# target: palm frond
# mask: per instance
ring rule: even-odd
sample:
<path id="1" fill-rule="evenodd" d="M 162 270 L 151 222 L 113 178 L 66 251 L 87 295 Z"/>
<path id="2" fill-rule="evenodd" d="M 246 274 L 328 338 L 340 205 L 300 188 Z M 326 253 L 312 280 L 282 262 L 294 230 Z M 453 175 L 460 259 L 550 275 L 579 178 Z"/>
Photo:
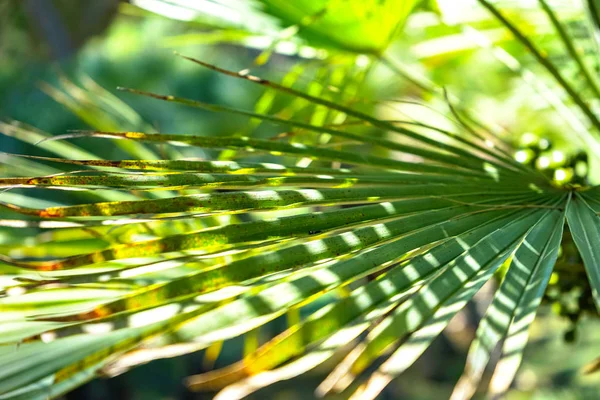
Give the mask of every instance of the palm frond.
<path id="1" fill-rule="evenodd" d="M 96 217 L 144 217 L 161 223 L 168 214 L 185 218 L 193 213 L 211 216 L 313 206 L 327 207 L 326 211 L 266 220 L 249 221 L 110 247 L 102 250 L 53 261 L 2 260 L 15 268 L 14 285 L 5 289 L 7 294 L 25 290 L 22 295 L 6 297 L 3 307 L 13 312 L 13 323 L 4 326 L 5 343 L 24 340 L 22 347 L 39 345 L 50 338 L 52 347 L 87 338 L 76 362 L 64 357 L 29 378 L 29 382 L 6 380 L 6 393 L 56 372 L 59 381 L 84 372 L 91 358 L 98 367 L 155 335 L 165 334 L 177 353 L 195 351 L 252 330 L 339 287 L 346 286 L 378 272 L 380 278 L 285 332 L 281 343 L 298 343 L 285 351 L 273 344 L 250 354 L 249 359 L 265 360 L 261 370 L 281 364 L 378 306 L 401 296 L 396 311 L 381 321 L 340 367 L 344 373 L 332 387 L 343 390 L 345 374 L 358 375 L 382 350 L 399 341 L 418 340 L 420 352 L 428 346 L 418 338 L 432 326 L 439 331 L 518 246 L 531 229 L 564 209 L 563 192 L 494 150 L 465 137 L 443 132 L 458 144 L 446 144 L 441 153 L 312 125 L 302 127 L 375 145 L 386 146 L 432 160 L 424 163 L 403 162 L 395 159 L 310 146 L 299 143 L 243 138 L 205 138 L 201 136 L 107 132 L 77 133 L 57 138 L 88 136 L 222 148 L 249 149 L 330 162 L 342 162 L 351 166 L 339 172 L 340 177 L 305 174 L 300 168 L 274 164 L 264 166 L 183 161 L 64 161 L 62 166 L 134 168 L 138 174 L 64 175 L 34 178 L 5 178 L 2 183 L 8 187 L 43 188 L 179 189 L 218 188 L 226 192 L 178 195 L 167 198 L 95 203 L 36 209 L 5 203 L 9 211 L 51 219 L 94 223 Z M 261 79 L 243 77 L 307 99 L 429 145 L 433 140 L 404 127 L 400 128 L 357 111 Z M 28 298 L 55 296 L 62 291 L 70 296 L 65 302 L 25 311 Z M 78 287 L 94 287 L 100 297 L 78 300 Z M 197 299 L 226 290 L 231 301 L 221 305 L 222 299 L 203 301 Z M 137 352 L 137 360 L 147 360 L 162 355 L 159 349 Z M 161 312 L 159 322 L 150 318 L 140 327 L 131 327 L 131 322 Z M 252 373 L 238 368 L 238 372 L 216 380 L 221 383 Z M 365 303 L 363 291 L 372 287 L 378 294 Z M 141 257 L 152 260 L 131 265 L 121 262 Z M 219 168 L 220 173 L 195 172 L 198 166 L 202 170 Z M 99 336 L 90 333 L 96 329 L 113 331 Z M 277 351 L 277 358 L 265 356 L 262 351 Z M 143 167 L 160 168 L 161 173 L 143 171 Z M 257 186 L 270 186 L 269 190 L 245 190 Z M 352 174 L 364 164 L 368 172 Z M 184 168 L 185 172 L 173 173 L 171 167 Z M 27 271 L 45 274 L 41 280 Z M 199 378 L 214 385 L 215 378 Z M 316 233 L 316 239 L 300 239 Z M 204 387 L 193 379 L 193 387 Z M 329 317 L 335 324 L 325 325 Z M 90 269 L 101 269 L 92 275 Z"/>
<path id="2" fill-rule="evenodd" d="M 85 90 L 64 79 L 64 89 L 45 88 L 89 123 L 93 129 L 55 136 L 15 123 L 1 123 L 0 129 L 8 135 L 46 150 L 46 157 L 1 153 L 0 162 L 23 166 L 23 170 L 0 179 L 0 228 L 12 234 L 0 240 L 0 399 L 55 398 L 101 373 L 113 375 L 152 360 L 208 349 L 211 361 L 228 338 L 250 336 L 243 359 L 228 367 L 189 378 L 186 382 L 192 390 L 219 390 L 221 398 L 240 398 L 263 386 L 305 372 L 340 354 L 346 355 L 317 390 L 321 394 L 344 391 L 374 363 L 380 364 L 352 396 L 370 400 L 419 358 L 450 321 L 503 266 L 508 266 L 469 352 L 467 366 L 452 398 L 472 398 L 496 347 L 502 352 L 489 391 L 496 395 L 506 392 L 519 366 L 530 328 L 551 277 L 567 222 L 586 269 L 595 302 L 600 308 L 598 262 L 594 247 L 600 240 L 598 188 L 558 182 L 512 158 L 509 143 L 499 143 L 471 113 L 449 102 L 451 128 L 411 119 L 393 121 L 380 118 L 362 106 L 357 82 L 366 74 L 364 69 L 344 68 L 337 76 L 329 67 L 317 69 L 321 79 L 299 89 L 301 67 L 286 74 L 284 84 L 185 57 L 194 64 L 266 90 L 252 111 L 132 89 L 126 91 L 163 101 L 250 119 L 247 129 L 229 137 L 155 132 L 112 97 L 89 82 Z M 402 75 L 404 70 L 380 55 L 415 2 L 318 2 L 300 2 L 296 9 L 285 2 L 263 0 L 267 11 L 297 28 L 310 43 L 324 42 L 342 52 L 365 52 Z M 575 105 L 600 132 L 598 117 L 582 96 L 543 52 L 490 2 L 479 0 L 531 53 L 569 95 Z M 103 160 L 70 142 L 81 139 L 120 144 L 129 159 Z M 541 4 L 593 91 L 595 82 L 552 9 L 542 0 Z M 256 329 L 288 314 L 288 329 L 258 347 Z M 178 150 L 166 151 L 162 160 L 154 149 L 203 149 L 220 161 L 183 157 Z M 272 138 L 256 137 L 255 130 L 262 123 L 277 131 Z M 446 100 L 451 99 L 443 89 L 421 85 Z M 343 30 L 332 32 L 333 14 L 341 18 Z M 386 32 L 374 38 L 372 24 L 382 25 Z M 406 11 L 392 16 L 388 11 L 402 3 Z M 70 196 L 45 199 L 44 194 L 60 194 L 67 190 Z M 278 98 L 288 98 L 280 108 L 274 105 Z M 368 13 L 370 23 L 357 25 Z M 328 92 L 328 86 L 337 88 L 339 96 Z"/>

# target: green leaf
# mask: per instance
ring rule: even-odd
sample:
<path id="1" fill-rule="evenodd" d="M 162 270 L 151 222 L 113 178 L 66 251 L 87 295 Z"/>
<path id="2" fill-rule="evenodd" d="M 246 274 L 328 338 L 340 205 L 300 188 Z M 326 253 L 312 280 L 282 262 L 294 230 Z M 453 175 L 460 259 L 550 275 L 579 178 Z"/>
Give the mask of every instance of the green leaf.
<path id="1" fill-rule="evenodd" d="M 143 339 L 164 331 L 175 321 L 168 320 L 137 328 L 117 330 L 108 334 L 94 335 L 81 335 L 69 338 L 61 339 L 47 343 L 40 341 L 23 344 L 19 346 L 3 346 L 7 351 L 0 352 L 0 365 L 4 365 L 0 373 L 0 393 L 5 396 L 9 396 L 10 391 L 16 391 L 28 385 L 41 380 L 51 383 L 56 383 L 71 378 L 76 374 L 102 362 L 115 355 L 125 351 L 136 345 Z"/>
<path id="2" fill-rule="evenodd" d="M 292 2 L 281 0 L 260 0 L 266 7 L 266 12 L 282 19 L 286 24 L 299 26 L 299 33 L 315 44 L 336 48 L 337 47 L 347 50 L 360 53 L 381 53 L 386 47 L 418 1 L 412 0 L 366 0 L 362 1 L 356 0 L 345 1 L 341 0 L 299 0 Z"/>
<path id="3" fill-rule="evenodd" d="M 98 130 L 51 136 L 32 129 L 0 124 L 7 133 L 66 159 L 0 154 L 3 174 L 13 163 L 23 170 L 1 176 L 0 230 L 0 399 L 56 397 L 102 372 L 113 374 L 145 362 L 209 348 L 212 362 L 225 340 L 248 334 L 243 359 L 227 368 L 194 377 L 186 382 L 194 390 L 224 388 L 221 396 L 238 398 L 258 387 L 308 371 L 340 352 L 348 355 L 320 389 L 342 390 L 386 351 L 393 352 L 355 396 L 373 398 L 391 380 L 413 363 L 507 258 L 515 256 L 477 334 L 466 375 L 473 388 L 495 345 L 506 338 L 497 377 L 513 377 L 527 339 L 526 330 L 534 317 L 558 251 L 565 212 L 585 262 L 597 302 L 598 277 L 592 248 L 600 237 L 598 189 L 558 185 L 533 168 L 514 161 L 510 144 L 501 141 L 442 89 L 431 84 L 417 85 L 448 102 L 451 128 L 440 128 L 409 114 L 404 120 L 383 120 L 366 111 L 374 102 L 362 93 L 361 84 L 376 62 L 383 61 L 398 75 L 413 78 L 381 55 L 417 1 L 381 1 L 327 0 L 290 2 L 262 0 L 266 11 L 292 26 L 269 37 L 255 64 L 266 62 L 280 40 L 298 43 L 297 32 L 310 43 L 355 54 L 319 50 L 311 65 L 296 63 L 280 83 L 184 57 L 197 64 L 264 90 L 251 111 L 130 89 L 134 93 L 177 104 L 249 119 L 247 126 L 231 136 L 217 137 L 205 133 L 155 134 L 132 109 L 85 79 L 81 87 L 63 79 L 60 88 L 45 88 Z M 532 52 L 591 121 L 589 105 L 544 53 L 488 1 L 479 0 Z M 63 141 L 80 137 L 119 139 L 119 144 L 141 160 L 104 160 Z M 243 33 L 240 28 L 265 16 L 249 5 L 247 19 L 233 28 L 225 22 L 212 37 L 238 41 L 258 31 L 269 34 L 272 25 Z M 272 320 L 288 315 L 288 329 L 258 348 L 258 330 Z M 220 161 L 185 159 L 171 145 L 201 147 Z M 553 10 L 545 9 L 572 58 L 577 50 Z M 193 18 L 193 9 L 177 5 L 178 10 Z M 146 146 L 161 148 L 160 161 Z M 498 379 L 492 392 L 506 385 Z M 268 140 L 262 127 L 274 132 Z M 210 4 L 232 6 L 216 0 Z"/>
<path id="4" fill-rule="evenodd" d="M 351 258 L 334 262 L 331 266 L 319 267 L 313 272 L 302 273 L 297 277 L 265 289 L 258 294 L 229 304 L 182 325 L 177 334 L 180 340 L 193 340 L 200 344 L 222 339 L 250 329 L 257 324 L 261 324 L 279 315 L 289 307 L 308 301 L 316 295 L 390 266 L 399 261 L 405 253 L 424 245 L 466 231 L 492 216 L 482 213 L 469 216 L 433 225 L 376 248 L 359 253 Z"/>
<path id="5" fill-rule="evenodd" d="M 568 225 L 575 243 L 580 253 L 585 265 L 596 306 L 600 309 L 600 258 L 595 249 L 595 243 L 600 243 L 600 218 L 597 213 L 592 210 L 585 199 L 585 191 L 582 195 L 575 193 L 568 206 L 567 211 L 567 215 Z"/>
<path id="6" fill-rule="evenodd" d="M 397 357 L 392 355 L 392 362 L 383 366 L 382 375 L 389 376 L 401 371 L 412 363 L 427 347 L 427 343 L 437 336 L 453 315 L 463 307 L 466 303 L 491 276 L 517 246 L 523 236 L 546 212 L 540 210 L 526 213 L 486 237 L 473 246 L 465 248 L 465 252 L 460 257 L 448 264 L 442 272 L 425 285 L 390 316 L 377 325 L 367 337 L 366 343 L 358 346 L 330 375 L 319 388 L 322 393 L 332 389 L 339 391 L 345 389 L 359 373 L 363 371 L 373 360 L 400 340 L 408 340 L 408 346 L 400 349 Z M 381 376 L 373 376 L 376 382 L 374 391 L 369 390 L 369 399 L 383 388 Z M 407 358 L 404 351 L 413 356 Z M 403 360 L 401 364 L 397 364 L 399 359 Z"/>
<path id="7" fill-rule="evenodd" d="M 503 380 L 505 389 L 510 384 L 518 367 L 520 358 L 528 338 L 528 330 L 535 317 L 536 312 L 546 288 L 556 261 L 564 227 L 564 213 L 553 212 L 535 226 L 526 237 L 513 256 L 509 268 L 484 317 L 480 322 L 470 349 L 465 370 L 451 397 L 454 400 L 471 398 L 475 392 L 493 352 L 499 343 L 505 340 L 500 363 L 503 367 L 499 366 L 496 375 L 498 380 Z M 506 369 L 510 358 L 511 370 Z"/>
<path id="8" fill-rule="evenodd" d="M 273 367 L 303 352 L 308 345 L 335 333 L 346 324 L 364 315 L 370 315 L 371 308 L 385 301 L 393 301 L 400 294 L 404 294 L 421 282 L 434 275 L 440 266 L 453 260 L 464 252 L 464 246 L 473 245 L 492 232 L 505 225 L 508 219 L 515 216 L 513 212 L 490 219 L 486 218 L 485 222 L 466 231 L 437 245 L 384 274 L 377 279 L 353 291 L 351 295 L 314 313 L 307 320 L 285 332 L 241 362 L 221 371 L 202 375 L 193 380 L 195 388 L 214 387 L 233 383 L 238 379 Z M 437 260 L 438 265 L 433 264 L 430 260 Z"/>

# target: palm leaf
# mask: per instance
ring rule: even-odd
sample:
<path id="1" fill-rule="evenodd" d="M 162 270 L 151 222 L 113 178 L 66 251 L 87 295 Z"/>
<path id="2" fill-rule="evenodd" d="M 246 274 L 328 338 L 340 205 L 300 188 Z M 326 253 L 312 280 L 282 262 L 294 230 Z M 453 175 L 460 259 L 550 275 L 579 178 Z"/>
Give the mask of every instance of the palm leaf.
<path id="1" fill-rule="evenodd" d="M 393 352 L 353 396 L 374 399 L 387 384 L 411 365 L 507 259 L 511 262 L 472 345 L 465 374 L 455 392 L 456 399 L 472 396 L 495 347 L 503 341 L 502 355 L 491 385 L 492 394 L 504 393 L 517 371 L 530 327 L 553 268 L 566 219 L 584 261 L 597 306 L 600 283 L 594 246 L 599 240 L 597 189 L 557 184 L 535 170 L 512 159 L 508 144 L 495 145 L 485 127 L 468 113 L 449 105 L 455 127 L 442 129 L 424 121 L 389 121 L 373 116 L 370 110 L 348 105 L 357 88 L 327 69 L 319 69 L 319 76 L 349 91 L 336 98 L 319 82 L 300 90 L 296 72 L 289 72 L 283 84 L 184 57 L 198 65 L 267 90 L 253 111 L 203 103 L 195 100 L 127 89 L 159 100 L 251 119 L 246 132 L 227 137 L 130 131 L 150 129 L 142 121 L 115 106 L 115 99 L 88 85 L 87 91 L 63 81 L 68 98 L 56 88 L 46 88 L 91 124 L 93 130 L 52 137 L 33 128 L 5 124 L 0 126 L 7 134 L 38 145 L 61 158 L 6 154 L 1 160 L 19 162 L 28 170 L 2 178 L 1 226 L 17 239 L 1 243 L 0 354 L 0 399 L 56 397 L 101 373 L 115 374 L 150 360 L 207 349 L 214 355 L 226 340 L 246 334 L 250 336 L 244 359 L 226 368 L 187 379 L 188 386 L 193 390 L 224 389 L 220 396 L 240 397 L 264 385 L 302 373 L 341 353 L 348 353 L 320 387 L 318 392 L 341 391 L 389 351 Z M 338 51 L 374 53 L 370 62 L 389 59 L 379 57 L 407 13 L 389 14 L 389 9 L 401 3 L 408 13 L 414 2 L 310 2 L 288 3 L 264 0 L 269 12 L 297 28 L 310 41 L 336 47 Z M 599 127 L 596 114 L 558 68 L 490 2 L 479 0 L 544 66 L 595 128 Z M 120 142 L 134 159 L 102 161 L 68 141 L 82 138 Z M 182 159 L 176 151 L 168 152 L 172 159 L 157 160 L 149 145 L 184 146 L 208 150 L 221 161 Z M 256 329 L 289 314 L 289 328 L 264 345 L 256 347 Z M 66 190 L 73 194 L 62 203 L 36 199 L 31 193 L 59 193 Z M 280 134 L 271 139 L 250 136 L 260 124 L 271 124 Z M 541 2 L 570 52 L 573 48 L 551 8 Z M 278 112 L 273 105 L 276 96 L 290 99 Z M 374 38 L 371 23 L 379 24 L 385 33 Z M 370 24 L 355 24 L 369 11 Z M 122 126 L 125 118 L 141 126 Z M 332 30 L 337 13 L 341 29 Z M 337 298 L 333 293 L 344 290 L 349 295 Z M 443 95 L 434 85 L 430 91 Z"/>
<path id="2" fill-rule="evenodd" d="M 394 274 L 394 267 L 377 284 L 389 281 L 397 288 L 344 318 L 349 323 L 378 303 L 410 289 L 416 284 L 439 271 L 454 274 L 454 270 L 468 267 L 469 253 L 459 256 L 464 248 L 446 240 L 468 232 L 490 220 L 499 222 L 496 229 L 479 240 L 487 251 L 480 251 L 491 266 L 483 268 L 472 295 L 514 247 L 529 225 L 557 206 L 546 203 L 562 192 L 550 187 L 541 189 L 536 173 L 526 174 L 497 162 L 498 173 L 487 179 L 486 160 L 481 158 L 481 178 L 465 176 L 466 183 L 435 183 L 445 170 L 432 165 L 432 175 L 397 175 L 387 172 L 382 176 L 385 186 L 338 188 L 340 182 L 335 182 L 332 189 L 282 189 L 250 192 L 234 190 L 224 193 L 178 196 L 170 198 L 34 209 L 5 205 L 11 210 L 44 218 L 78 219 L 92 222 L 95 216 L 184 214 L 192 212 L 225 213 L 337 204 L 377 204 L 327 211 L 318 218 L 311 214 L 285 217 L 281 220 L 248 222 L 115 247 L 54 262 L 31 262 L 4 260 L 22 269 L 23 279 L 27 270 L 56 271 L 34 286 L 16 286 L 30 292 L 2 305 L 16 313 L 14 328 L 5 331 L 6 336 L 39 343 L 49 337 L 59 338 L 48 344 L 54 346 L 84 337 L 87 349 L 103 348 L 105 353 L 92 353 L 98 369 L 113 355 L 127 350 L 148 337 L 165 331 L 165 322 L 151 323 L 141 328 L 128 328 L 99 336 L 87 334 L 95 326 L 113 327 L 164 306 L 191 304 L 197 295 L 238 285 L 264 288 L 257 294 L 254 289 L 233 302 L 219 306 L 213 300 L 168 320 L 171 346 L 181 342 L 183 351 L 194 351 L 249 331 L 325 293 L 374 273 L 399 265 L 399 271 L 417 271 L 411 263 L 402 267 L 405 254 L 441 240 L 440 251 L 456 248 L 446 263 L 421 268 L 418 275 Z M 114 294 L 94 300 L 93 308 L 83 303 L 73 303 L 73 307 L 52 307 L 19 316 L 28 297 L 51 290 L 50 285 L 62 282 L 75 290 L 78 276 L 89 275 L 90 265 L 135 257 L 167 255 L 196 249 L 207 255 L 195 262 L 175 263 L 169 278 L 146 287 L 136 287 L 136 281 L 118 280 L 118 275 L 108 274 L 96 286 L 110 288 L 111 283 L 130 286 L 123 295 Z M 356 156 L 344 152 L 252 139 L 205 139 L 201 137 L 130 133 L 99 133 L 104 136 L 165 143 L 177 141 L 200 146 L 220 146 L 251 147 L 314 158 L 316 151 L 328 160 L 400 170 L 409 164 L 378 157 Z M 129 189 L 134 180 L 123 176 L 66 176 L 6 182 L 6 184 L 53 188 L 99 185 Z M 86 371 L 79 360 L 93 356 L 76 351 L 76 364 L 63 357 L 59 367 L 48 366 L 37 374 L 17 375 L 20 380 L 6 380 L 6 393 L 56 372 L 61 379 L 68 367 L 67 378 Z M 277 359 L 263 358 L 273 367 L 299 353 L 307 345 L 330 336 L 342 321 L 323 332 L 320 318 L 314 317 L 319 329 L 289 353 L 281 353 Z M 257 254 L 243 252 L 233 261 L 223 262 L 217 252 L 257 241 L 268 251 Z M 437 282 L 445 282 L 445 274 L 441 272 L 398 309 L 412 310 L 411 304 L 430 290 L 439 291 Z M 310 175 L 284 183 L 288 177 L 273 174 L 281 186 L 311 186 L 319 181 L 319 177 Z M 309 233 L 311 228 L 323 233 L 323 238 L 297 244 L 274 241 Z M 107 345 L 103 338 L 118 337 L 131 331 L 125 346 Z M 344 178 L 341 186 L 359 186 L 363 178 L 367 183 L 370 175 L 359 175 L 351 179 Z M 520 184 L 503 187 L 502 178 L 504 170 L 519 178 Z M 132 161 L 101 165 L 138 168 L 153 163 Z M 248 178 L 253 175 L 223 174 L 209 177 L 222 180 Z M 275 273 L 285 273 L 271 282 L 255 280 Z M 139 177 L 150 187 L 155 187 L 157 182 L 145 181 L 152 173 L 142 172 Z M 357 293 L 330 310 L 348 310 L 343 304 L 353 301 Z M 426 260 L 438 251 L 434 248 L 413 261 Z M 482 156 L 461 149 L 456 151 L 476 159 Z M 349 227 L 368 221 L 369 225 L 348 231 Z M 73 269 L 75 274 L 62 275 L 57 272 Z M 93 166 L 100 163 L 77 161 L 81 165 Z M 412 138 L 422 138 L 418 134 L 407 131 Z M 455 287 L 459 291 L 469 279 Z M 420 170 L 426 164 L 412 164 Z M 502 244 L 494 242 L 496 237 L 502 238 Z M 151 354 L 140 359 L 156 357 Z"/>
<path id="3" fill-rule="evenodd" d="M 471 397 L 477 388 L 480 379 L 496 345 L 504 339 L 503 355 L 495 375 L 497 379 L 505 382 L 503 390 L 513 379 L 518 366 L 521 353 L 527 340 L 527 331 L 535 316 L 535 311 L 539 305 L 549 280 L 552 268 L 556 260 L 563 230 L 564 216 L 558 215 L 553 218 L 548 217 L 538 224 L 526 237 L 515 253 L 507 273 L 476 333 L 476 338 L 471 346 L 464 375 L 456 388 L 452 398 L 457 399 Z M 508 371 L 509 359 L 511 366 Z"/>
<path id="4" fill-rule="evenodd" d="M 591 285 L 593 296 L 597 306 L 600 307 L 600 294 L 598 290 L 600 286 L 600 268 L 598 262 L 598 257 L 593 249 L 593 245 L 600 234 L 599 225 L 600 220 L 597 213 L 588 205 L 588 201 L 597 202 L 597 190 L 592 190 L 588 193 L 576 194 L 570 203 L 567 212 L 567 216 L 574 241 L 577 246 L 584 261 Z"/>

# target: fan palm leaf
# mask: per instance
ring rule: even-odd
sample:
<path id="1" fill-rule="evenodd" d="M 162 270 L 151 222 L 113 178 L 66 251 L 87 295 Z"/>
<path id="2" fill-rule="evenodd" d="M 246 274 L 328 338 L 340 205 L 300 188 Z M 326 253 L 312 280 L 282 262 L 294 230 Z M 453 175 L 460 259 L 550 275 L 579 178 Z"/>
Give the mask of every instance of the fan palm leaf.
<path id="1" fill-rule="evenodd" d="M 517 371 L 530 327 L 557 259 L 565 221 L 582 256 L 596 304 L 600 306 L 598 260 L 594 247 L 600 238 L 600 199 L 597 187 L 559 184 L 533 168 L 514 161 L 508 143 L 498 143 L 472 115 L 450 104 L 452 130 L 415 120 L 388 121 L 325 93 L 322 86 L 313 90 L 296 89 L 293 73 L 281 84 L 242 72 L 231 71 L 185 56 L 198 65 L 266 89 L 253 112 L 174 96 L 126 90 L 163 101 L 252 119 L 246 134 L 218 138 L 195 133 L 171 134 L 122 130 L 109 117 L 90 121 L 93 130 L 51 137 L 30 127 L 2 123 L 4 133 L 46 149 L 56 157 L 3 154 L 2 162 L 17 162 L 25 169 L 0 179 L 2 194 L 0 226 L 13 232 L 16 240 L 2 244 L 0 263 L 0 399 L 55 398 L 101 373 L 112 375 L 154 359 L 219 348 L 224 340 L 247 334 L 250 338 L 245 357 L 231 366 L 187 379 L 188 386 L 193 390 L 223 389 L 222 398 L 239 398 L 267 384 L 302 373 L 341 353 L 346 355 L 319 388 L 318 393 L 342 392 L 374 362 L 385 360 L 353 394 L 356 398 L 375 398 L 388 383 L 416 361 L 451 320 L 504 265 L 509 265 L 472 344 L 465 372 L 453 395 L 455 399 L 473 397 L 494 349 L 500 345 L 502 354 L 489 390 L 496 395 L 505 392 Z M 314 17 L 315 10 L 287 10 L 285 2 L 265 1 L 276 16 L 300 27 L 346 51 L 371 53 L 376 61 L 404 15 L 386 23 L 387 34 L 375 42 L 367 36 L 329 34 L 331 21 Z M 593 128 L 600 131 L 597 115 L 554 65 L 491 2 L 479 1 L 508 28 L 560 85 Z M 121 142 L 130 159 L 102 160 L 75 145 L 82 138 L 103 143 Z M 227 150 L 220 160 L 186 159 L 173 149 L 169 159 L 158 159 L 156 148 L 183 147 L 213 151 Z M 284 315 L 291 315 L 288 328 L 264 345 L 256 346 L 256 329 Z M 73 194 L 65 204 L 36 198 L 29 193 L 66 190 Z M 249 135 L 258 124 L 276 125 L 284 133 L 267 140 Z M 281 112 L 274 112 L 273 101 L 279 95 L 292 99 Z M 343 21 L 346 30 L 365 10 L 359 7 Z M 557 30 L 562 27 L 547 3 L 541 2 Z M 64 249 L 76 241 L 86 242 L 87 248 Z M 88 95 L 65 83 L 73 97 Z M 383 2 L 374 15 L 399 2 Z M 71 101 L 75 112 L 90 113 Z M 301 112 L 310 109 L 308 123 Z"/>

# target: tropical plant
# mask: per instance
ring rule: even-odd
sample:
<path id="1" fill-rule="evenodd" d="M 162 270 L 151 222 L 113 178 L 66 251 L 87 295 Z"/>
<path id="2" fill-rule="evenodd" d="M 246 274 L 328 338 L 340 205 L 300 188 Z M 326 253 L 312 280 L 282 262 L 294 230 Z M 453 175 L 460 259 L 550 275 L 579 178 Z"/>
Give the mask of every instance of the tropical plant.
<path id="1" fill-rule="evenodd" d="M 317 390 L 321 394 L 344 391 L 377 360 L 377 369 L 353 393 L 354 398 L 371 399 L 418 358 L 487 281 L 497 280 L 500 285 L 478 328 L 453 398 L 472 398 L 496 347 L 502 351 L 488 391 L 497 397 L 507 391 L 517 371 L 537 309 L 543 300 L 561 301 L 546 290 L 549 282 L 560 294 L 570 263 L 564 256 L 567 247 L 584 261 L 587 280 L 580 275 L 577 284 L 583 288 L 578 315 L 600 306 L 600 261 L 595 245 L 600 244 L 600 189 L 593 185 L 597 175 L 576 172 L 581 155 L 552 172 L 535 168 L 545 148 L 540 141 L 524 143 L 525 156 L 514 158 L 514 148 L 444 90 L 412 74 L 384 54 L 416 2 L 400 0 L 376 1 L 263 1 L 264 11 L 245 8 L 239 24 L 204 16 L 194 22 L 214 30 L 196 36 L 211 41 L 223 39 L 262 48 L 257 64 L 265 63 L 285 43 L 293 44 L 298 61 L 280 84 L 245 71 L 233 72 L 190 57 L 183 57 L 200 66 L 265 89 L 252 112 L 169 95 L 125 90 L 164 101 L 249 119 L 247 131 L 228 137 L 134 132 L 122 127 L 151 130 L 131 109 L 89 80 L 82 88 L 65 79 L 62 88 L 46 87 L 47 91 L 87 121 L 95 130 L 52 136 L 23 124 L 1 123 L 3 133 L 39 147 L 55 156 L 3 154 L 2 232 L 8 233 L 2 244 L 0 319 L 0 399 L 55 398 L 99 374 L 113 375 L 150 360 L 207 349 L 218 350 L 224 340 L 246 334 L 245 358 L 229 367 L 186 379 L 192 390 L 222 389 L 221 398 L 240 398 L 261 387 L 306 372 L 341 352 L 346 355 Z M 571 63 L 559 66 L 492 1 L 478 1 L 533 57 L 522 65 L 545 69 L 554 81 L 561 112 L 586 127 L 573 132 L 591 149 L 600 144 L 600 121 L 591 99 L 599 101 L 597 75 L 547 2 L 539 1 Z M 404 116 L 391 120 L 375 116 L 375 103 L 359 86 L 370 68 L 379 62 L 448 107 L 442 126 Z M 102 160 L 66 139 L 115 143 L 129 159 Z M 290 327 L 268 342 L 258 346 L 259 327 L 286 315 Z M 591 29 L 585 39 L 589 44 L 599 35 L 596 2 L 586 5 Z M 561 70 L 575 67 L 582 78 L 576 87 Z M 49 197 L 47 190 L 68 190 L 68 196 Z M 207 158 L 192 157 L 196 148 L 205 149 Z M 257 35 L 273 39 L 258 46 Z M 578 179 L 568 180 L 569 167 Z M 303 86 L 302 74 L 313 79 Z M 32 195 L 35 188 L 47 198 Z"/>

